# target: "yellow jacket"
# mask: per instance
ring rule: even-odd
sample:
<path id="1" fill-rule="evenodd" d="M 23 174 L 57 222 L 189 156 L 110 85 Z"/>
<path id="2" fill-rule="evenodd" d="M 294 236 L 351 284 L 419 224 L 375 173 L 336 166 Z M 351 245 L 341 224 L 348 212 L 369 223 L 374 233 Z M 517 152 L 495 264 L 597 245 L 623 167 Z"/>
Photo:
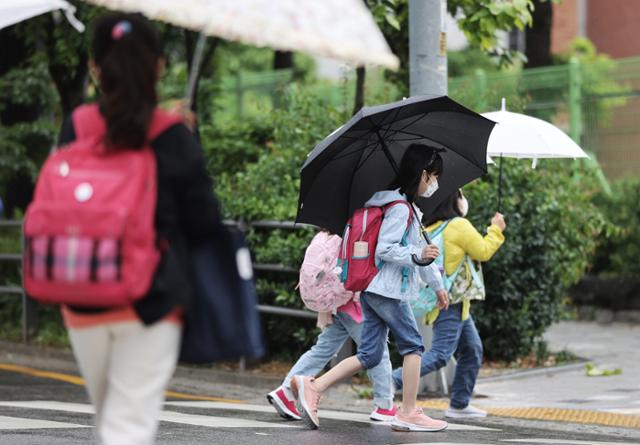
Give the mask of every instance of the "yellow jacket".
<path id="1" fill-rule="evenodd" d="M 483 237 L 466 218 L 455 218 L 448 224 L 443 233 L 444 259 L 445 274 L 449 275 L 453 274 L 468 254 L 473 261 L 485 262 L 489 260 L 504 242 L 505 240 L 502 230 L 496 224 L 489 227 L 487 235 Z M 462 321 L 469 318 L 470 300 L 463 300 Z M 436 320 L 439 314 L 439 309 L 435 308 L 431 313 L 427 314 L 427 322 L 432 323 Z M 432 232 L 440 226 L 445 221 L 438 221 L 425 229 L 429 232 Z"/>

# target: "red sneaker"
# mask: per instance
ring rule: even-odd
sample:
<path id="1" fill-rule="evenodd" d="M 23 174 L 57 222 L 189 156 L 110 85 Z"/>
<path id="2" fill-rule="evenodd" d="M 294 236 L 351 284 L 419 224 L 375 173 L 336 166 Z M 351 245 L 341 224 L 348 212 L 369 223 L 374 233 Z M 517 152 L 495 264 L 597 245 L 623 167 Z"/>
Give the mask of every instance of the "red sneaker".
<path id="1" fill-rule="evenodd" d="M 288 389 L 282 386 L 280 386 L 266 396 L 268 401 L 276 410 L 281 417 L 288 420 L 301 420 L 301 417 L 296 407 L 294 397 Z"/>
<path id="2" fill-rule="evenodd" d="M 393 421 L 397 411 L 397 408 L 394 404 L 391 409 L 384 409 L 377 407 L 370 415 L 370 419 L 376 421 Z"/>

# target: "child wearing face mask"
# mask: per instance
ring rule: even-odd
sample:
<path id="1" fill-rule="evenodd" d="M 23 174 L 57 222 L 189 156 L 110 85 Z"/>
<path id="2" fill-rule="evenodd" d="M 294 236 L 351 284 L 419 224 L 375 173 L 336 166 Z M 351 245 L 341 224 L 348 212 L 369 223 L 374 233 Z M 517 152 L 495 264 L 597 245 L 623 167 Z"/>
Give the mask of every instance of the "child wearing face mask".
<path id="1" fill-rule="evenodd" d="M 322 395 L 334 384 L 362 370 L 374 368 L 382 361 L 389 332 L 394 336 L 399 353 L 403 356 L 404 382 L 402 407 L 397 410 L 391 424 L 392 429 L 400 431 L 439 431 L 447 428 L 447 422 L 428 417 L 417 404 L 417 395 L 421 356 L 424 351 L 423 341 L 409 303 L 419 293 L 419 280 L 426 281 L 436 293 L 442 308 L 446 308 L 448 301 L 438 268 L 433 264 L 421 267 L 420 260 L 434 260 L 440 253 L 436 246 L 426 244 L 421 236 L 419 224 L 411 208 L 418 197 L 430 197 L 436 191 L 438 178 L 443 172 L 443 161 L 437 148 L 420 144 L 412 144 L 407 149 L 400 163 L 395 180 L 388 189 L 376 192 L 366 203 L 365 207 L 386 207 L 374 256 L 380 268 L 360 298 L 364 319 L 361 339 L 356 355 L 345 359 L 319 378 L 300 375 L 294 376 L 291 386 L 300 408 L 300 415 L 307 425 L 314 429 L 319 427 L 318 407 Z"/>
<path id="2" fill-rule="evenodd" d="M 457 367 L 451 390 L 450 406 L 445 415 L 452 418 L 486 417 L 487 413 L 469 404 L 481 364 L 483 351 L 482 343 L 470 312 L 470 300 L 464 295 L 461 302 L 455 303 L 444 309 L 435 308 L 427 317 L 428 322 L 433 324 L 433 340 L 431 350 L 422 355 L 420 375 L 424 376 L 445 366 L 455 352 L 457 360 Z M 503 215 L 496 213 L 485 236 L 481 235 L 466 217 L 469 207 L 468 202 L 461 191 L 457 191 L 442 202 L 424 221 L 427 231 L 432 234 L 445 223 L 443 233 L 444 249 L 444 273 L 450 278 L 462 264 L 460 274 L 470 275 L 468 262 L 462 265 L 468 255 L 474 261 L 484 262 L 489 260 L 505 241 L 503 233 L 506 227 Z M 403 370 L 400 368 L 393 371 L 394 386 L 398 389 L 403 387 L 402 374 Z"/>

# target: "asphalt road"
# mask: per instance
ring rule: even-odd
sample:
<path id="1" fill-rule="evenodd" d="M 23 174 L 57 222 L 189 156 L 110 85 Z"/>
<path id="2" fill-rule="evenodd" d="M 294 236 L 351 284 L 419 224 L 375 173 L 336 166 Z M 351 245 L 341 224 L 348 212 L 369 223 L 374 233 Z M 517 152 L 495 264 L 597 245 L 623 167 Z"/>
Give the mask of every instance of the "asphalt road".
<path id="1" fill-rule="evenodd" d="M 617 434 L 614 429 L 607 432 L 563 427 L 554 423 L 517 421 L 511 423 L 503 419 L 491 418 L 481 421 L 452 424 L 447 431 L 436 433 L 394 433 L 387 425 L 369 422 L 366 414 L 335 411 L 321 412 L 321 429 L 317 431 L 306 430 L 301 423 L 281 421 L 268 404 L 235 404 L 222 402 L 169 399 L 163 412 L 157 444 L 279 444 L 329 445 L 358 444 L 428 444 L 433 445 L 456 444 L 573 444 L 577 445 L 640 444 L 638 440 L 631 440 L 629 434 Z M 0 445 L 26 444 L 30 445 L 85 444 L 92 442 L 92 422 L 91 409 L 82 386 L 44 377 L 37 377 L 16 372 L 0 371 Z"/>

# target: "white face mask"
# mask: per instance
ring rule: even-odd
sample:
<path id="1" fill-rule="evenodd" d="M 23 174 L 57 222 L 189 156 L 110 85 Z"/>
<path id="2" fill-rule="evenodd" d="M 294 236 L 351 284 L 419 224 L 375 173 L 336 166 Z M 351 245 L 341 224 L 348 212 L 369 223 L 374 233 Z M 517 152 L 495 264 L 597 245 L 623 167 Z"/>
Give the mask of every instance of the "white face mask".
<path id="1" fill-rule="evenodd" d="M 467 213 L 468 213 L 469 205 L 468 200 L 464 196 L 458 201 L 459 207 L 459 209 L 462 214 L 462 217 L 466 217 Z"/>
<path id="2" fill-rule="evenodd" d="M 432 196 L 439 188 L 439 185 L 437 179 L 432 182 L 432 183 L 428 185 L 426 190 L 425 191 L 421 196 L 421 197 L 428 198 Z"/>

